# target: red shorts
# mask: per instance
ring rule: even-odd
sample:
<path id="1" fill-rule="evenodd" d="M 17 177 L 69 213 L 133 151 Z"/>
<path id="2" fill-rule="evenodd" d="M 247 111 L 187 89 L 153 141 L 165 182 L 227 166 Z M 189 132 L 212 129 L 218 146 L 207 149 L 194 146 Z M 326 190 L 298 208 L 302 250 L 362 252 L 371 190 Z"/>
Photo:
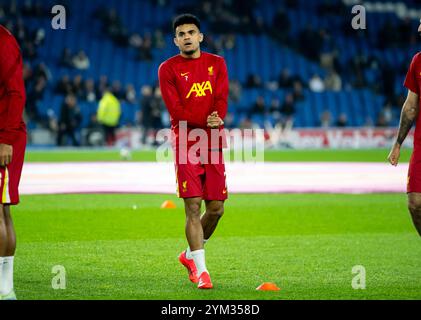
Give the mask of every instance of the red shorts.
<path id="1" fill-rule="evenodd" d="M 19 194 L 18 189 L 23 165 L 26 146 L 26 135 L 27 134 L 23 133 L 18 136 L 18 140 L 13 144 L 13 150 L 12 161 L 9 165 L 5 166 L 0 166 L 0 204 L 6 204 L 15 205 L 19 203 Z"/>
<path id="2" fill-rule="evenodd" d="M 213 151 L 208 150 L 208 161 L 201 161 L 197 159 L 199 161 L 193 161 L 186 156 L 186 161 L 180 161 L 179 154 L 177 151 L 176 154 L 175 166 L 177 183 L 177 193 L 178 197 L 183 198 L 200 197 L 204 200 L 217 200 L 222 201 L 226 200 L 228 196 L 225 169 L 225 165 L 223 159 L 223 154 L 221 150 Z M 218 159 L 218 161 L 211 161 L 211 157 L 213 160 Z"/>

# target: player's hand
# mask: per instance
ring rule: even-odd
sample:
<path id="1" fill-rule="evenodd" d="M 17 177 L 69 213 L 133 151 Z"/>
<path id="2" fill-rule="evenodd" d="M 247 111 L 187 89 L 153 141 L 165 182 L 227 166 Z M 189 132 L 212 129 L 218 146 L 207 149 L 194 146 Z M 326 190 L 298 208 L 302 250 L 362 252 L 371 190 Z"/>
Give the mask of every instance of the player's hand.
<path id="1" fill-rule="evenodd" d="M 394 166 L 397 166 L 399 160 L 400 154 L 400 145 L 397 143 L 395 143 L 392 148 L 388 156 L 388 159 L 390 163 Z"/>
<path id="2" fill-rule="evenodd" d="M 217 112 L 215 111 L 210 115 L 208 116 L 207 121 L 207 126 L 211 128 L 217 128 L 222 125 L 224 124 L 223 120 L 219 117 Z"/>
<path id="3" fill-rule="evenodd" d="M 12 160 L 13 148 L 11 145 L 4 144 L 0 144 L 0 166 L 5 166 L 10 164 Z"/>

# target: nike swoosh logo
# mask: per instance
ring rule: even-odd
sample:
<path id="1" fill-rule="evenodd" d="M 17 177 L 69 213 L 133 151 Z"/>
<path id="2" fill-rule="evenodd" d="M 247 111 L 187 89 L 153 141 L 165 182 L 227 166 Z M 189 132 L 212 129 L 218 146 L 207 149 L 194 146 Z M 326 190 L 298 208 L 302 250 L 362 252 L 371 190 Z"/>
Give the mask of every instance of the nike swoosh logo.
<path id="1" fill-rule="evenodd" d="M 182 77 L 188 75 L 190 73 L 188 72 L 184 73 L 181 73 L 181 75 Z"/>

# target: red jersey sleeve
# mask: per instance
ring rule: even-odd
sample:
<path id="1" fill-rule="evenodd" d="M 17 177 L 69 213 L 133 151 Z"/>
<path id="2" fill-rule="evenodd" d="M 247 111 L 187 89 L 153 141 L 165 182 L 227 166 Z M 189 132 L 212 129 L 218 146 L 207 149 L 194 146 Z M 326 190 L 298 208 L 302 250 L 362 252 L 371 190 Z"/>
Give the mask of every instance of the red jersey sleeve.
<path id="1" fill-rule="evenodd" d="M 25 102 L 25 95 L 22 70 L 22 59 L 19 47 L 12 36 L 6 36 L 1 38 L 0 49 L 0 88 L 1 86 L 0 107 L 2 110 L 2 119 L 0 119 L 0 143 L 12 145 L 21 131 L 22 118 Z"/>
<path id="2" fill-rule="evenodd" d="M 408 71 L 405 79 L 404 86 L 411 91 L 419 95 L 420 93 L 419 86 L 417 80 L 416 68 L 419 63 L 421 63 L 421 53 L 417 53 L 413 58 Z"/>
<path id="3" fill-rule="evenodd" d="M 190 127 L 206 128 L 207 123 L 201 123 L 197 118 L 194 113 L 189 112 L 183 105 L 176 87 L 175 78 L 172 71 L 170 67 L 166 62 L 160 65 L 158 71 L 158 75 L 160 88 L 164 102 L 172 119 L 176 122 L 183 121 L 187 121 L 187 125 Z"/>
<path id="4" fill-rule="evenodd" d="M 224 59 L 222 57 L 220 60 L 220 65 L 218 69 L 217 81 L 216 82 L 217 84 L 215 92 L 215 110 L 217 111 L 220 118 L 224 119 L 227 113 L 228 105 L 229 82 L 228 77 L 227 67 Z"/>

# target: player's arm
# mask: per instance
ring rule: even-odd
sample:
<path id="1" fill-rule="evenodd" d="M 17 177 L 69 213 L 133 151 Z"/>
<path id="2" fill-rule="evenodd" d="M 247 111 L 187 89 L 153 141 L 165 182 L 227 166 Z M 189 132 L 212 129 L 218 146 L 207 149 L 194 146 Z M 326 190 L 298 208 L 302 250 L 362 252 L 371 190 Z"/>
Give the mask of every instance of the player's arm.
<path id="1" fill-rule="evenodd" d="M 19 81 L 23 81 L 21 73 L 19 79 L 19 71 L 16 67 L 16 63 L 19 63 L 20 55 L 20 51 L 12 41 L 6 39 L 0 46 L 0 85 L 4 87 L 5 92 L 3 97 L 1 98 L 7 107 L 6 106 L 7 111 L 4 119 L 0 119 L 3 123 L 3 129 L 0 135 L 0 165 L 8 165 L 12 160 L 13 149 L 12 146 L 13 142 L 16 141 L 21 122 L 21 119 L 24 107 L 24 98 L 19 88 Z"/>
<path id="2" fill-rule="evenodd" d="M 159 67 L 158 73 L 159 83 L 163 99 L 170 115 L 176 122 L 183 121 L 187 122 L 188 126 L 202 128 L 206 127 L 206 124 L 200 122 L 200 121 L 195 114 L 190 112 L 184 107 L 182 103 L 175 84 L 174 78 L 171 71 L 167 65 L 164 64 Z"/>
<path id="3" fill-rule="evenodd" d="M 218 69 L 218 73 L 216 83 L 215 98 L 215 102 L 214 111 L 216 111 L 221 119 L 223 120 L 227 114 L 228 104 L 229 82 L 227 68 L 225 61 L 222 58 L 220 61 L 220 66 Z"/>
<path id="4" fill-rule="evenodd" d="M 228 104 L 229 82 L 227 69 L 225 61 L 221 59 L 219 70 L 216 81 L 215 96 L 215 102 L 212 114 L 208 116 L 207 121 L 207 126 L 211 128 L 218 128 L 224 124 L 223 120 L 227 114 Z"/>
<path id="5" fill-rule="evenodd" d="M 400 119 L 399 127 L 397 137 L 395 142 L 389 154 L 388 159 L 391 164 L 395 166 L 398 164 L 400 153 L 400 149 L 406 137 L 417 117 L 419 112 L 419 96 L 415 93 L 408 89 L 408 94 L 405 102 L 402 109 Z"/>

